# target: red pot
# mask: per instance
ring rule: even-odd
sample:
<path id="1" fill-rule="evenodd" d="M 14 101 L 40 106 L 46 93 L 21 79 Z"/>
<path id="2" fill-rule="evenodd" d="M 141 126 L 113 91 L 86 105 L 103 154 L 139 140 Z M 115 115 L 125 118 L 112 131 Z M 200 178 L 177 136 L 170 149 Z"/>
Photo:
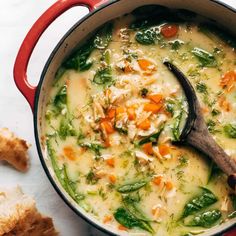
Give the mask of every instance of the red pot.
<path id="1" fill-rule="evenodd" d="M 69 55 L 78 42 L 84 39 L 91 32 L 95 29 L 111 19 L 129 12 L 139 6 L 151 4 L 157 4 L 169 7 L 187 9 L 206 16 L 215 20 L 227 28 L 233 25 L 236 21 L 236 10 L 220 2 L 211 0 L 190 0 L 192 1 L 176 0 L 115 0 L 111 1 L 105 0 L 58 0 L 55 4 L 50 7 L 35 23 L 30 30 L 24 40 L 17 55 L 14 67 L 14 76 L 15 82 L 18 88 L 23 94 L 30 105 L 34 116 L 34 126 L 36 143 L 41 162 L 48 177 L 57 192 L 68 205 L 73 210 L 79 215 L 98 228 L 110 234 L 117 235 L 119 233 L 113 229 L 109 228 L 101 223 L 94 219 L 75 203 L 62 187 L 56 178 L 45 155 L 45 146 L 41 141 L 40 137 L 44 134 L 43 127 L 43 117 L 47 92 L 56 71 L 65 56 Z M 32 52 L 40 37 L 46 29 L 56 18 L 69 9 L 79 5 L 87 6 L 91 12 L 71 28 L 60 41 L 51 54 L 43 70 L 40 81 L 37 87 L 32 86 L 28 83 L 27 76 L 27 66 Z M 209 236 L 213 235 L 236 236 L 236 228 L 225 234 L 223 233 L 236 226 L 236 222 L 233 218 L 232 220 L 214 228 L 201 235 Z M 236 36 L 236 26 L 230 29 Z"/>

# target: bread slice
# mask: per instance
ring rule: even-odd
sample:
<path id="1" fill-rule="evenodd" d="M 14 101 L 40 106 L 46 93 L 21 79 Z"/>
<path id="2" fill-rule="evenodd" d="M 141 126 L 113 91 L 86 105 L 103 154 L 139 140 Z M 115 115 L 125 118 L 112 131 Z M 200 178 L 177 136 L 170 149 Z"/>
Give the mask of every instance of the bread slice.
<path id="1" fill-rule="evenodd" d="M 11 165 L 18 170 L 22 172 L 26 172 L 28 170 L 29 166 L 29 159 L 27 151 L 28 151 L 29 146 L 26 141 L 21 139 L 17 137 L 10 131 L 6 128 L 2 128 L 1 130 L 0 128 L 0 161 L 2 160 L 7 162 Z"/>
<path id="2" fill-rule="evenodd" d="M 36 208 L 35 202 L 33 198 L 24 194 L 21 190 L 19 186 L 15 188 L 11 189 L 0 188 L 0 236 L 4 235 L 5 236 L 54 236 L 58 235 L 55 229 L 51 218 L 42 216 Z"/>

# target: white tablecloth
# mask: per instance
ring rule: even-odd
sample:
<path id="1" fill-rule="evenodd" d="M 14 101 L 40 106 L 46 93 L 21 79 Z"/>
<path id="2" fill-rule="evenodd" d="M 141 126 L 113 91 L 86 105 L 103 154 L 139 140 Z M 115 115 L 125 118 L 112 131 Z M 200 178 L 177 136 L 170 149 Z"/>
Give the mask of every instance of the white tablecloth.
<path id="1" fill-rule="evenodd" d="M 0 186 L 14 186 L 18 184 L 22 187 L 25 192 L 35 197 L 39 209 L 44 213 L 52 217 L 58 230 L 60 231 L 62 236 L 94 236 L 102 235 L 74 213 L 67 206 L 56 193 L 47 178 L 41 166 L 37 152 L 34 139 L 32 113 L 29 106 L 24 98 L 17 89 L 14 83 L 12 73 L 15 57 L 21 43 L 29 29 L 39 16 L 51 5 L 56 1 L 54 0 L 7 0 L 0 3 L 0 84 L 0 127 L 7 127 L 32 144 L 30 149 L 31 167 L 27 174 L 21 174 L 11 168 L 0 164 Z M 59 40 L 64 34 L 77 20 L 89 11 L 85 8 L 78 7 L 71 10 L 66 13 L 50 26 L 48 30 L 41 39 L 34 52 L 29 65 L 28 75 L 31 83 L 36 84 L 45 63 L 49 55 Z M 224 0 L 229 4 L 236 7 L 236 0 Z"/>

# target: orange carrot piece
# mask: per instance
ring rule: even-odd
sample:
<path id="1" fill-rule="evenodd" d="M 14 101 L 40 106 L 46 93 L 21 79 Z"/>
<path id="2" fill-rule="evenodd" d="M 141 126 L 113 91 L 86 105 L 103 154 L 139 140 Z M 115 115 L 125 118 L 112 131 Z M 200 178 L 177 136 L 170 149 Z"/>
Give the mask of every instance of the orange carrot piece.
<path id="1" fill-rule="evenodd" d="M 144 71 L 152 71 L 156 69 L 154 64 L 150 61 L 146 59 L 139 59 L 138 62 L 140 68 Z"/>
<path id="2" fill-rule="evenodd" d="M 125 108 L 123 107 L 117 107 L 116 110 L 116 114 L 126 113 L 125 112 Z"/>
<path id="3" fill-rule="evenodd" d="M 110 166 L 110 167 L 114 167 L 115 165 L 115 159 L 114 158 L 110 158 L 106 160 L 106 164 Z"/>
<path id="4" fill-rule="evenodd" d="M 114 108 L 110 108 L 107 112 L 107 116 L 109 119 L 113 119 L 114 118 L 116 113 L 116 109 Z"/>
<path id="5" fill-rule="evenodd" d="M 151 112 L 154 114 L 157 114 L 159 112 L 163 105 L 160 103 L 159 104 L 153 103 L 147 103 L 149 104 L 145 104 L 144 107 L 144 111 Z"/>
<path id="6" fill-rule="evenodd" d="M 161 176 L 158 176 L 154 177 L 154 179 L 152 181 L 154 184 L 159 185 L 161 184 L 163 177 Z"/>
<path id="7" fill-rule="evenodd" d="M 103 220 L 104 225 L 105 224 L 111 222 L 112 218 L 112 216 L 110 215 L 106 215 Z"/>
<path id="8" fill-rule="evenodd" d="M 101 127 L 105 130 L 107 134 L 111 134 L 115 132 L 114 128 L 113 127 L 111 122 L 106 120 L 103 120 L 101 123 Z"/>
<path id="9" fill-rule="evenodd" d="M 174 187 L 172 182 L 171 181 L 167 181 L 165 184 L 167 190 L 169 191 L 173 189 L 173 187 Z"/>
<path id="10" fill-rule="evenodd" d="M 159 153 L 162 155 L 160 156 L 164 156 L 170 154 L 170 146 L 165 144 L 161 144 L 157 147 L 159 148 Z"/>
<path id="11" fill-rule="evenodd" d="M 176 36 L 177 32 L 178 34 L 179 27 L 177 25 L 171 24 L 168 24 L 164 25 L 161 29 L 161 34 L 166 38 L 170 38 Z"/>
<path id="12" fill-rule="evenodd" d="M 148 143 L 147 143 L 142 146 L 143 150 L 146 154 L 151 155 L 153 154 L 152 143 L 150 142 Z"/>
<path id="13" fill-rule="evenodd" d="M 111 174 L 110 176 L 109 174 L 109 181 L 114 184 L 116 182 L 116 178 L 117 179 L 115 175 Z"/>
<path id="14" fill-rule="evenodd" d="M 130 120 L 135 120 L 136 119 L 136 115 L 135 110 L 133 107 L 129 107 L 127 110 L 128 118 Z"/>
<path id="15" fill-rule="evenodd" d="M 232 71 L 229 71 L 225 73 L 222 77 L 220 82 L 220 86 L 224 89 L 226 89 L 227 92 L 231 92 L 235 86 L 236 82 L 236 70 Z"/>
<path id="16" fill-rule="evenodd" d="M 156 104 L 160 103 L 163 98 L 164 97 L 160 94 L 150 94 L 152 95 L 148 95 L 148 99 L 149 99 L 155 103 L 158 103 Z"/>
<path id="17" fill-rule="evenodd" d="M 147 119 L 145 119 L 145 120 L 141 122 L 141 123 L 137 125 L 137 127 L 143 130 L 148 130 L 149 129 L 151 125 L 149 120 Z"/>
<path id="18" fill-rule="evenodd" d="M 126 61 L 125 64 L 124 72 L 127 73 L 133 72 L 133 70 L 129 62 Z"/>
<path id="19" fill-rule="evenodd" d="M 119 230 L 126 231 L 128 230 L 125 226 L 121 225 L 119 225 L 118 228 Z"/>
<path id="20" fill-rule="evenodd" d="M 227 100 L 225 96 L 220 96 L 218 100 L 219 106 L 223 109 L 228 112 L 231 111 L 231 107 L 232 109 L 231 105 Z"/>
<path id="21" fill-rule="evenodd" d="M 72 161 L 76 160 L 76 157 L 75 152 L 72 147 L 68 146 L 67 146 L 63 148 L 64 155 L 70 160 Z"/>

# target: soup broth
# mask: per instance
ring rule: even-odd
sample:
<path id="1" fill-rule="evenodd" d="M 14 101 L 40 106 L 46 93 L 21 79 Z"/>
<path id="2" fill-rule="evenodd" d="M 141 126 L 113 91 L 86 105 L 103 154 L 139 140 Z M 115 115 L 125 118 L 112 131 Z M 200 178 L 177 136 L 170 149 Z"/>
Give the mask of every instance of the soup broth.
<path id="1" fill-rule="evenodd" d="M 199 234 L 235 216 L 236 198 L 227 186 L 226 177 L 213 162 L 190 147 L 175 146 L 171 141 L 177 141 L 188 114 L 188 108 L 185 96 L 179 83 L 163 64 L 163 60 L 169 60 L 179 68 L 189 79 L 196 91 L 209 130 L 217 142 L 232 158 L 236 159 L 236 58 L 233 40 L 224 34 L 205 19 L 192 13 L 172 12 L 172 18 L 143 17 L 143 11 L 120 17 L 106 24 L 62 63 L 55 76 L 48 99 L 46 115 L 46 134 L 45 145 L 55 173 L 62 186 L 76 203 L 105 225 L 120 232 L 138 235 L 194 235 Z"/>

